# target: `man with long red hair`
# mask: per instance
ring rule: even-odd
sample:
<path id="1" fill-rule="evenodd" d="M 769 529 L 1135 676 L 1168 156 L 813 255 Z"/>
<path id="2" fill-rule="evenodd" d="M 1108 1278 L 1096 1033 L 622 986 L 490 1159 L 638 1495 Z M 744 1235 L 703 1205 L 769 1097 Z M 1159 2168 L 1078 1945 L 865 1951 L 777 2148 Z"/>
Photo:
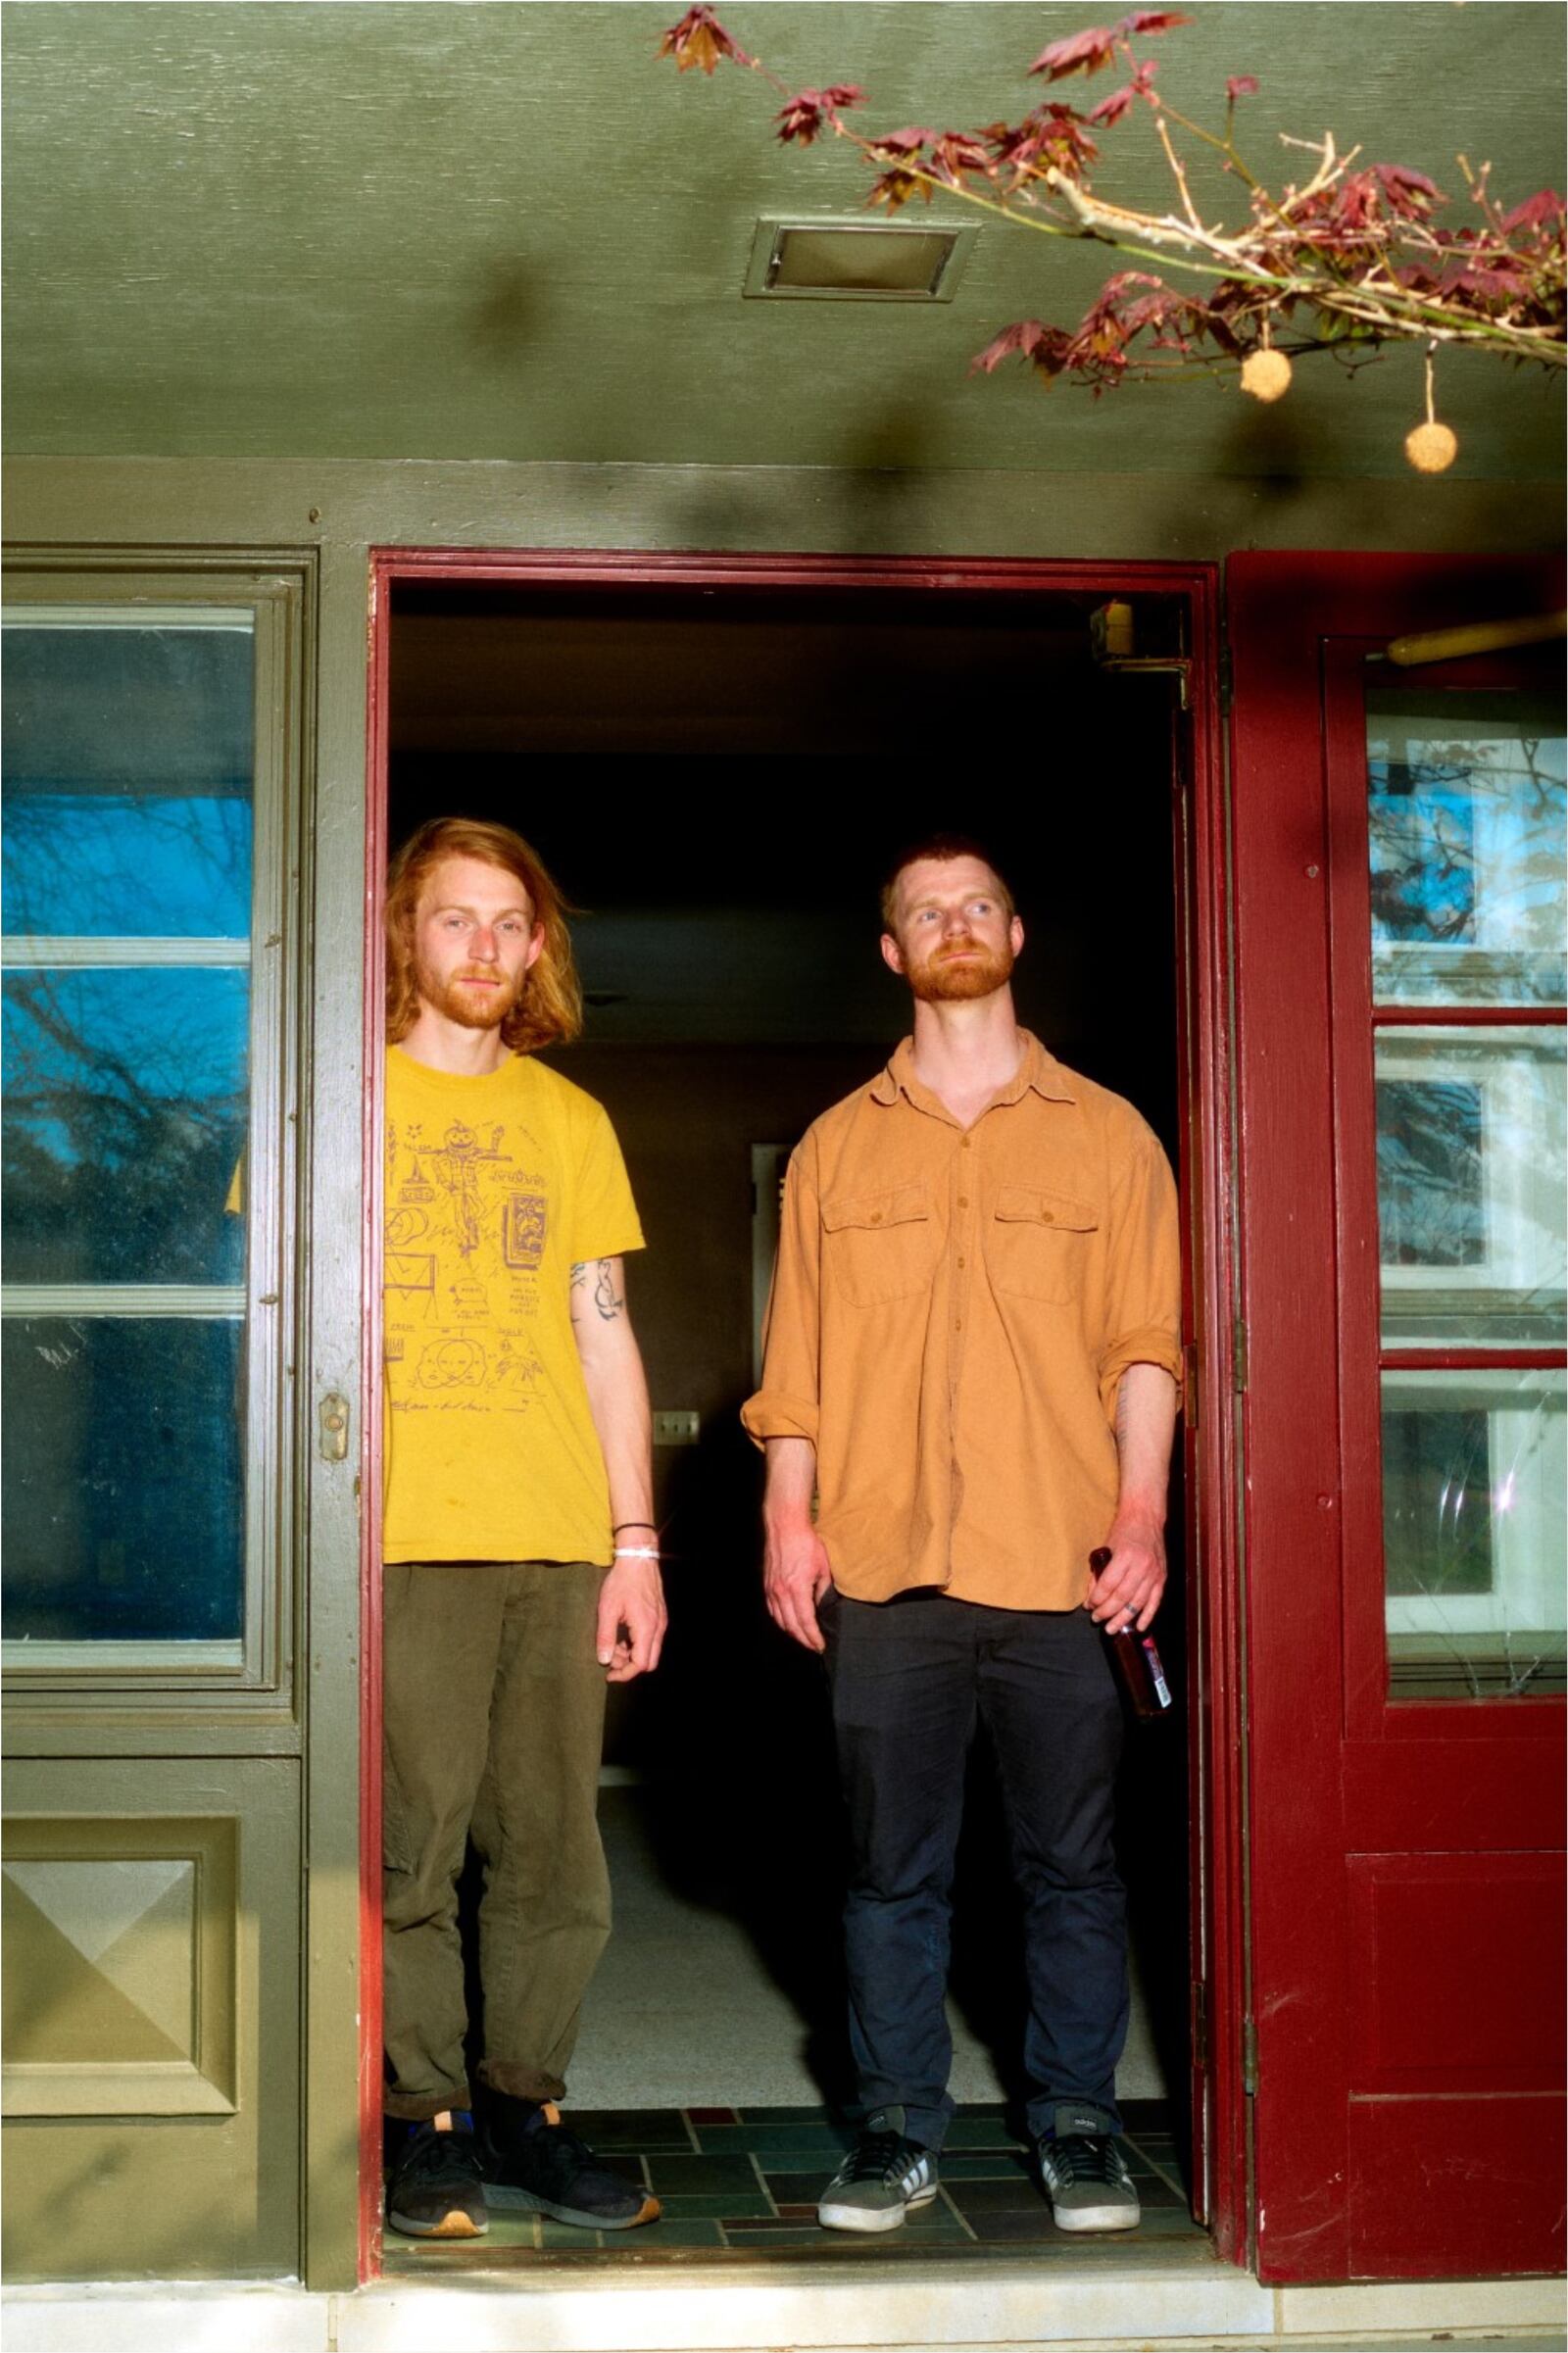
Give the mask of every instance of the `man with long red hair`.
<path id="1" fill-rule="evenodd" d="M 624 2229 L 657 2217 L 658 2203 L 598 2163 L 558 2111 L 585 1989 L 610 1929 L 609 1884 L 595 1814 L 606 1689 L 656 1667 L 665 1623 L 651 1497 L 651 1417 L 640 1355 L 627 1314 L 621 1260 L 643 1241 L 619 1150 L 604 1108 L 535 1055 L 580 1032 L 581 1001 L 561 896 L 534 850 L 507 827 L 443 817 L 424 824 L 393 859 L 386 902 L 388 1023 L 385 1153 L 384 1840 L 385 2113 L 408 2128 L 391 2172 L 386 2209 L 393 2228 L 422 2237 L 472 2237 L 487 2229 L 487 2201 L 593 2229 Z M 457 1883 L 469 1838 L 485 1866 L 478 1935 L 485 2054 L 470 2095 Z"/>

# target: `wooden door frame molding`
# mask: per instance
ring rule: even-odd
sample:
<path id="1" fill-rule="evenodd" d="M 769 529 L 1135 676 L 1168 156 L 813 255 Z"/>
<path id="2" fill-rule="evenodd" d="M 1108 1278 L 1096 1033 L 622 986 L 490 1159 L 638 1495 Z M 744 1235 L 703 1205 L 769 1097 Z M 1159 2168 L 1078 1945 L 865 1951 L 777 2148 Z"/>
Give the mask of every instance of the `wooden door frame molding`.
<path id="1" fill-rule="evenodd" d="M 399 582 L 521 584 L 569 591 L 703 588 L 731 593 L 824 590 L 1166 597 L 1185 600 L 1192 688 L 1175 827 L 1181 927 L 1177 997 L 1183 1106 L 1181 1172 L 1189 1221 L 1186 1315 L 1200 1410 L 1185 1436 L 1189 1501 L 1188 1625 L 1199 1704 L 1189 1730 L 1194 1970 L 1204 1989 L 1197 2130 L 1207 2147 L 1206 2215 L 1221 2259 L 1243 2263 L 1250 2253 L 1249 2122 L 1243 2084 L 1243 2019 L 1246 2008 L 1239 1402 L 1234 1362 L 1239 1258 L 1233 1177 L 1230 821 L 1220 709 L 1219 568 L 1217 564 L 764 554 L 385 547 L 369 551 L 365 1005 L 363 1476 L 361 2174 L 360 2278 L 380 2271 L 380 1599 L 378 1568 L 381 1147 L 379 1116 L 384 1062 L 382 904 L 386 831 L 391 599 Z"/>

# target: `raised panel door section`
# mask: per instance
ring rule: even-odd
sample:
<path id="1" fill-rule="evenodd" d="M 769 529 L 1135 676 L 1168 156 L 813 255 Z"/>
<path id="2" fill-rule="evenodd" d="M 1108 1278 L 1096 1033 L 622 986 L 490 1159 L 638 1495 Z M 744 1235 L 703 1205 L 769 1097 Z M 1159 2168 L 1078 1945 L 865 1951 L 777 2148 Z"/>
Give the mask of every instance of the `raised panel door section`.
<path id="1" fill-rule="evenodd" d="M 15 2279 L 265 2278 L 295 2274 L 300 2240 L 298 1761 L 251 1758 L 196 1761 L 14 1763 L 7 1771 L 4 1883 L 7 1945 L 3 2195 L 8 2276 Z"/>

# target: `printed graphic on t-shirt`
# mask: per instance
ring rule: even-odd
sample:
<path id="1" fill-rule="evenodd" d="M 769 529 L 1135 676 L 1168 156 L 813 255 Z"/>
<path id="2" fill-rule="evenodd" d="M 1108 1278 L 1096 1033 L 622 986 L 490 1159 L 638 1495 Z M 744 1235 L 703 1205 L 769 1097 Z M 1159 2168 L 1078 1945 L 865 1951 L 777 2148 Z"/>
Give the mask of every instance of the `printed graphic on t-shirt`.
<path id="1" fill-rule="evenodd" d="M 550 1234 L 552 1179 L 536 1140 L 522 1123 L 488 1122 L 476 1128 L 457 1118 L 444 1123 L 416 1118 L 388 1122 L 384 1265 L 386 1352 L 394 1412 L 526 1411 L 542 1371 L 532 1335 L 539 1308 L 538 1287 Z"/>

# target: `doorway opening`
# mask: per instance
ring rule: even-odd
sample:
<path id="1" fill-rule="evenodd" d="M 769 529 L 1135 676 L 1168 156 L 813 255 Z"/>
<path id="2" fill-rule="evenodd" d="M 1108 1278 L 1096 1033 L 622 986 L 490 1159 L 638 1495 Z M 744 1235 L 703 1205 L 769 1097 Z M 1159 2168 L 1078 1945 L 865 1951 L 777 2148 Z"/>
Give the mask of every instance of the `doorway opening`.
<path id="1" fill-rule="evenodd" d="M 877 956 L 877 890 L 891 855 L 923 830 L 955 825 L 987 841 L 1016 893 L 1028 939 L 1013 981 L 1020 1018 L 1061 1061 L 1132 1100 L 1158 1133 L 1191 1197 L 1196 1184 L 1188 801 L 1195 749 L 1171 677 L 1117 674 L 1096 665 L 1089 613 L 1130 583 L 1084 566 L 688 563 L 638 577 L 605 560 L 387 559 L 377 727 L 389 852 L 428 816 L 460 812 L 512 824 L 535 845 L 570 899 L 588 1016 L 583 1041 L 548 1058 L 606 1105 L 621 1142 L 649 1247 L 628 1263 L 628 1300 L 649 1374 L 671 1629 L 659 1674 L 612 1693 L 600 1798 L 616 1925 L 589 1995 L 570 2079 L 570 2122 L 663 2200 L 662 2222 L 618 2240 L 518 2216 L 456 2246 L 385 2237 L 387 2269 L 867 2251 L 814 2226 L 814 2200 L 845 2140 L 837 1805 L 821 1670 L 773 1630 L 760 1603 L 760 1462 L 737 1418 L 751 1388 L 776 1169 L 813 1117 L 875 1073 L 907 1025 L 907 1001 Z M 1200 1720 L 1190 1699 L 1173 1722 L 1129 1735 L 1117 1814 L 1133 1934 L 1134 2017 L 1118 2085 L 1140 2177 L 1148 2257 L 1211 2256 L 1215 2210 L 1203 2052 L 1192 2044 L 1193 1992 L 1207 1945 L 1192 1795 L 1206 1780 L 1183 1729 Z M 960 2106 L 940 2204 L 875 2245 L 879 2255 L 1071 2254 L 1026 2174 L 1021 2127 L 1021 1952 L 999 1809 L 983 1745 L 972 1760 L 955 1906 L 953 2091 Z M 1156 1630 L 1174 1686 L 1199 1689 L 1198 1468 L 1190 1436 L 1172 1485 L 1169 1586 Z M 1192 644 L 1190 582 L 1134 565 L 1144 647 L 1174 653 Z"/>

